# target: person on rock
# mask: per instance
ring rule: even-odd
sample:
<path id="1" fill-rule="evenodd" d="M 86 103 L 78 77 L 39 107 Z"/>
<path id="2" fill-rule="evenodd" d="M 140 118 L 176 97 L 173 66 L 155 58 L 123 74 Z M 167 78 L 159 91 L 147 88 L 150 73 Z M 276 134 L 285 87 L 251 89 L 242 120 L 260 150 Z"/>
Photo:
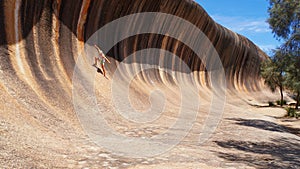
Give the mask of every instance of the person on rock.
<path id="1" fill-rule="evenodd" d="M 93 46 L 97 49 L 98 53 L 98 54 L 95 58 L 95 64 L 94 62 L 93 66 L 97 67 L 98 60 L 100 63 L 101 67 L 104 77 L 108 78 L 106 77 L 105 64 L 106 60 L 109 64 L 110 62 L 101 49 L 96 45 Z"/>

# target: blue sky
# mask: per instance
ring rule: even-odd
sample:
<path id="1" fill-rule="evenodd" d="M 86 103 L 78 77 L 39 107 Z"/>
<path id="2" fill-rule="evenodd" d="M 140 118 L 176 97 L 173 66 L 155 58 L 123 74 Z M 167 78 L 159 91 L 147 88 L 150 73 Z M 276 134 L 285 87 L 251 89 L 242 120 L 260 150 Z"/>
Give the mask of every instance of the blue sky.
<path id="1" fill-rule="evenodd" d="M 244 36 L 251 40 L 263 50 L 269 54 L 271 49 L 274 49 L 281 44 L 275 39 L 269 26 L 266 22 L 268 15 L 267 11 L 268 7 L 268 0 L 196 0 L 216 22 L 231 30 Z"/>

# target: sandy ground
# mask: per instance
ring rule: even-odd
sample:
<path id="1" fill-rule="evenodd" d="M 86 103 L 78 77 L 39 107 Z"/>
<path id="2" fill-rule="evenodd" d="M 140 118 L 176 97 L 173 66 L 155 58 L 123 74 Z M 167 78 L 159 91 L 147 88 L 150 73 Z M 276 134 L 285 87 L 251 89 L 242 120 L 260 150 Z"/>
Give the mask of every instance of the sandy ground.
<path id="1" fill-rule="evenodd" d="M 76 115 L 71 112 L 69 116 L 60 116 L 49 110 L 44 110 L 39 107 L 35 110 L 26 108 L 23 103 L 10 94 L 5 87 L 0 86 L 0 112 L 1 116 L 0 121 L 0 164 L 1 168 L 173 168 L 177 169 L 182 168 L 300 168 L 300 158 L 300 121 L 296 119 L 283 117 L 285 114 L 285 110 L 277 107 L 254 107 L 243 101 L 233 97 L 229 97 L 225 106 L 223 117 L 211 138 L 207 141 L 201 144 L 197 140 L 201 125 L 195 124 L 190 132 L 179 144 L 169 151 L 157 156 L 146 158 L 130 158 L 116 155 L 97 145 L 88 137 L 80 125 Z M 112 116 L 113 124 L 128 136 L 139 137 L 145 132 L 144 128 L 137 128 L 121 121 Z M 158 124 L 147 126 L 148 134 L 153 135 L 158 133 L 162 130 Z M 205 116 L 199 115 L 199 121 Z M 42 121 L 39 116 L 43 114 Z M 99 76 L 99 77 L 102 81 L 104 77 Z"/>

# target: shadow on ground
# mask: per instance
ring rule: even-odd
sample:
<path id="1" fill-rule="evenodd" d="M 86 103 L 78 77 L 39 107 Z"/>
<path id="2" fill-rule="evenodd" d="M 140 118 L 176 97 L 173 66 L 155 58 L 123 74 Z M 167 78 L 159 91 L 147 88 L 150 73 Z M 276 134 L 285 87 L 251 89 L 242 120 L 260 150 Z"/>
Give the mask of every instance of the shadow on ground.
<path id="1" fill-rule="evenodd" d="M 300 139 L 292 138 L 281 137 L 276 139 L 272 139 L 269 141 L 258 142 L 254 140 L 252 141 L 240 141 L 236 140 L 220 141 L 214 141 L 218 146 L 226 149 L 226 151 L 220 152 L 222 151 L 216 152 L 219 157 L 225 159 L 229 163 L 239 163 L 256 168 L 274 168 L 279 169 L 296 168 L 300 168 Z M 249 127 L 253 127 L 258 129 L 270 131 L 274 132 L 287 133 L 291 133 L 295 134 L 299 136 L 300 132 L 299 129 L 284 126 L 268 121 L 257 119 L 228 118 L 227 120 L 234 121 L 236 124 Z"/>
<path id="2" fill-rule="evenodd" d="M 273 122 L 257 119 L 251 119 L 233 118 L 228 118 L 227 120 L 235 121 L 236 122 L 235 124 L 251 127 L 253 127 L 259 129 L 271 131 L 278 132 L 291 133 L 300 136 L 300 130 L 296 128 L 289 127 L 277 124 Z"/>
<path id="3" fill-rule="evenodd" d="M 278 169 L 280 168 L 284 169 L 291 168 L 300 168 L 300 140 L 292 139 L 281 138 L 279 139 L 272 139 L 271 142 L 261 142 L 239 141 L 232 140 L 226 141 L 215 141 L 216 144 L 221 147 L 234 150 L 239 150 L 239 153 L 229 153 L 217 152 L 219 157 L 224 159 L 227 161 L 235 163 L 243 163 L 250 166 L 257 168 L 274 168 Z"/>

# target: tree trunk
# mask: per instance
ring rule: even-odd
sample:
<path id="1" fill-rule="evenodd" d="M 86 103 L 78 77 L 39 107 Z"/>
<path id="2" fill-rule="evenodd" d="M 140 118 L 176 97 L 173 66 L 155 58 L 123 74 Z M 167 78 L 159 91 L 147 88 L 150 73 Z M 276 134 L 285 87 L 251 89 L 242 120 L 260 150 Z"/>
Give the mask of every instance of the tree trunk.
<path id="1" fill-rule="evenodd" d="M 280 91 L 281 97 L 281 101 L 280 104 L 282 108 L 283 105 L 283 86 L 280 86 Z"/>
<path id="2" fill-rule="evenodd" d="M 295 109 L 298 109 L 299 102 L 299 98 L 300 92 L 298 90 L 296 100 L 296 105 Z"/>

